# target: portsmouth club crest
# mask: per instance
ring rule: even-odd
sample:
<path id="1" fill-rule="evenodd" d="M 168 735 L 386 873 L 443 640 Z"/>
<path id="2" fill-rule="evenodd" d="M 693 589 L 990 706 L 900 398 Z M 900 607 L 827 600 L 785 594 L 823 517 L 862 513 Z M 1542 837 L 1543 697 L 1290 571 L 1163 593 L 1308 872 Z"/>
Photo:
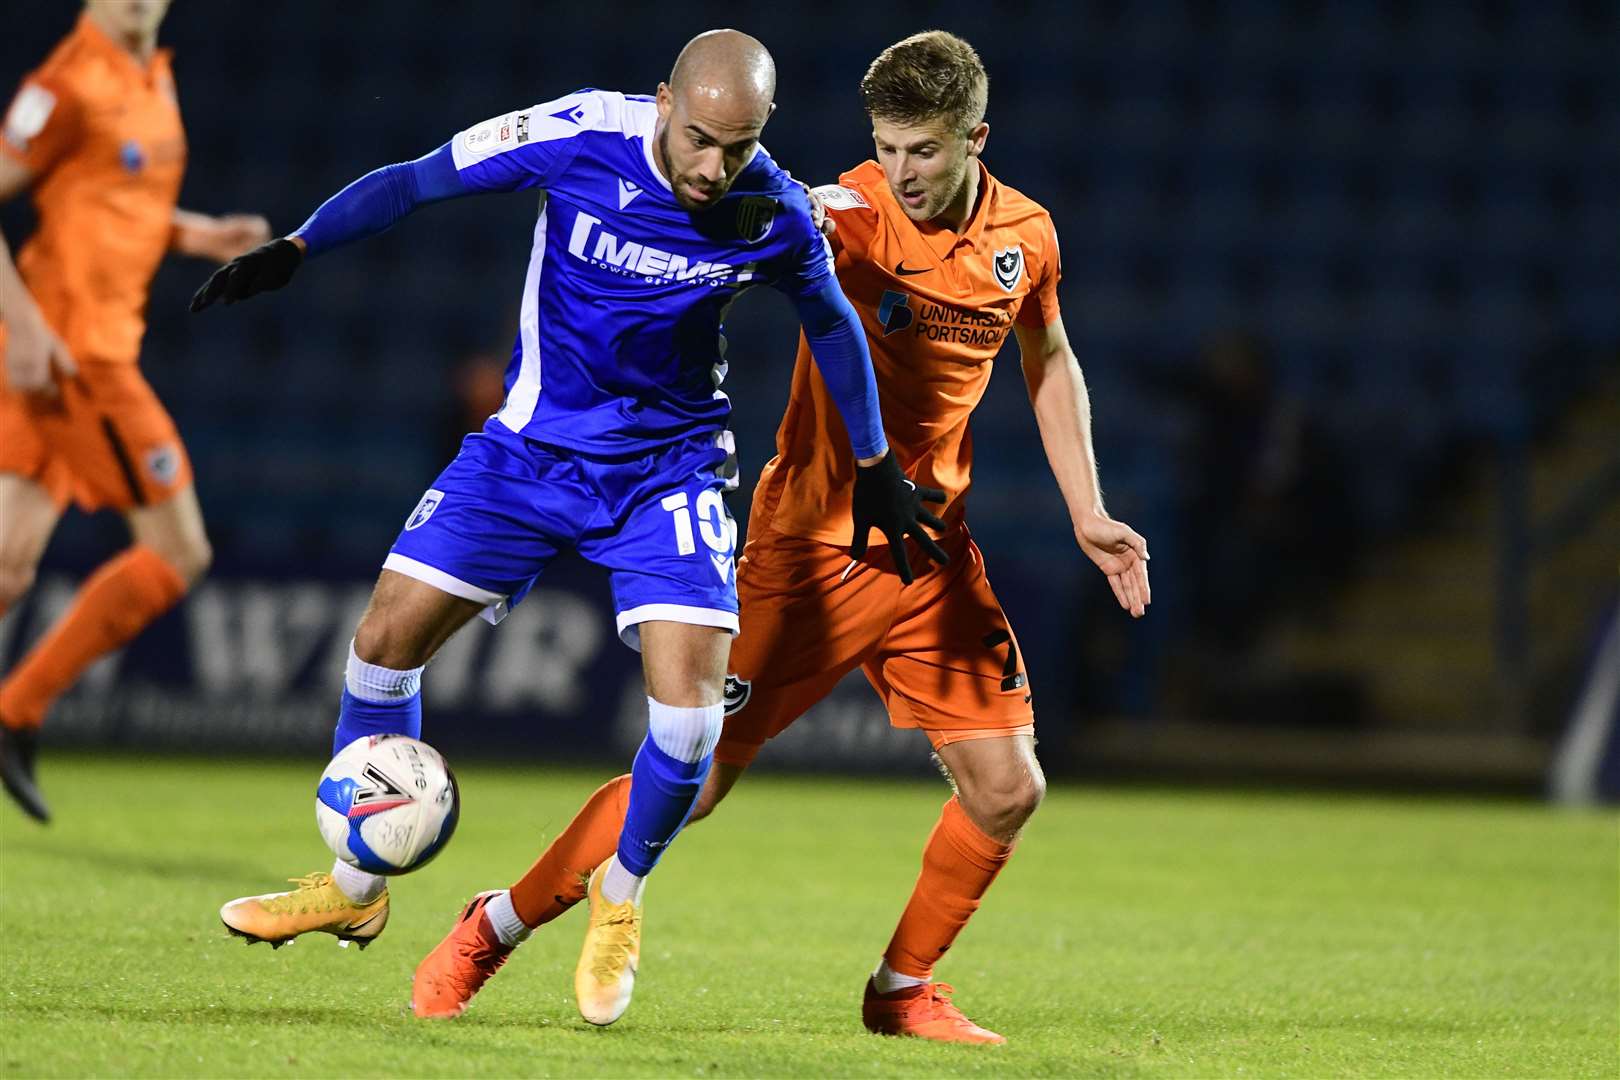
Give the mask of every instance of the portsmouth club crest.
<path id="1" fill-rule="evenodd" d="M 169 444 L 147 451 L 144 458 L 148 475 L 160 485 L 166 487 L 173 485 L 178 478 L 182 460 L 177 445 Z"/>
<path id="2" fill-rule="evenodd" d="M 728 673 L 725 679 L 723 691 L 723 702 L 725 715 L 732 715 L 739 711 L 746 706 L 751 696 L 751 681 L 741 679 L 734 674 Z"/>
<path id="3" fill-rule="evenodd" d="M 1012 292 L 1021 280 L 1024 272 L 1024 254 L 1020 245 L 1015 246 L 993 252 L 993 272 L 998 283 L 1005 291 Z"/>
<path id="4" fill-rule="evenodd" d="M 775 199 L 757 196 L 748 196 L 739 200 L 737 212 L 737 232 L 744 243 L 753 244 L 760 242 L 769 234 L 774 223 L 778 205 Z"/>

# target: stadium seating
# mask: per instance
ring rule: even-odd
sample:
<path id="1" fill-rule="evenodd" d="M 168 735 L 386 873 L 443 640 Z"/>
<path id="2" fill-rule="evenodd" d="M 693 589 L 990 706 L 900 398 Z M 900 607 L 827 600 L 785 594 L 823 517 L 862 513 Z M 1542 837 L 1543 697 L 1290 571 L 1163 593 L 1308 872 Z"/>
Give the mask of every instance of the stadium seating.
<path id="1" fill-rule="evenodd" d="M 1092 384 L 1105 483 L 1117 505 L 1157 525 L 1164 549 L 1199 543 L 1175 508 L 1188 498 L 1177 462 L 1181 425 L 1148 376 L 1192 365 L 1211 333 L 1244 330 L 1270 345 L 1278 388 L 1300 401 L 1359 468 L 1348 490 L 1353 518 L 1367 535 L 1398 527 L 1426 497 L 1422 483 L 1458 442 L 1522 436 L 1581 387 L 1578 372 L 1562 371 L 1555 393 L 1526 395 L 1533 364 L 1577 365 L 1620 342 L 1620 64 L 1620 16 L 1611 4 L 1354 5 L 1243 2 L 1223 5 L 1025 4 L 989 17 L 983 4 L 932 4 L 925 19 L 976 41 L 992 75 L 990 167 L 1052 209 L 1065 247 L 1067 324 Z M 519 196 L 435 208 L 366 247 L 322 259 L 290 294 L 197 320 L 182 311 L 204 268 L 170 262 L 156 283 L 147 365 L 198 458 L 201 498 L 226 533 L 216 541 L 221 569 L 297 566 L 314 543 L 338 569 L 368 573 L 448 450 L 446 373 L 457 358 L 506 345 L 531 228 L 533 199 Z M 634 35 L 609 6 L 538 18 L 530 5 L 487 2 L 426 41 L 383 1 L 177 8 L 168 25 L 193 152 L 185 202 L 207 209 L 261 208 L 287 230 L 323 197 L 368 168 L 428 151 L 465 124 L 581 84 L 651 91 L 679 43 L 700 26 L 679 6 L 640 8 Z M 778 50 L 781 106 L 766 142 L 799 175 L 825 181 L 869 151 L 855 83 L 878 47 L 922 27 L 909 9 L 830 4 L 749 11 L 743 25 Z M 981 466 L 975 530 L 985 547 L 1052 553 L 1068 540 L 1018 378 L 1002 375 L 975 421 Z M 731 325 L 732 394 L 749 477 L 763 463 L 785 393 L 793 330 L 787 305 L 762 298 L 738 306 Z M 32 64 L 70 14 L 0 45 L 8 75 Z M 1035 497 L 1043 528 L 1001 511 Z"/>

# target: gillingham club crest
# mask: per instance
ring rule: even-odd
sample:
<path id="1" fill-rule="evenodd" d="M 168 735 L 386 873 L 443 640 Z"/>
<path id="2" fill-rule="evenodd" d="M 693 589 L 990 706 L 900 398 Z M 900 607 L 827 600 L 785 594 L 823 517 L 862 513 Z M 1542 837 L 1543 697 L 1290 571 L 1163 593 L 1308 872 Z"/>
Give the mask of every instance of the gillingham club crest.
<path id="1" fill-rule="evenodd" d="M 1022 278 L 1024 270 L 1024 255 L 1021 246 L 1015 246 L 993 252 L 993 272 L 998 283 L 1005 291 L 1012 292 Z"/>
<path id="2" fill-rule="evenodd" d="M 413 531 L 426 523 L 443 500 L 443 492 L 436 489 L 429 489 L 423 496 L 408 519 L 404 531 Z"/>
<path id="3" fill-rule="evenodd" d="M 777 204 L 774 199 L 756 196 L 749 196 L 740 199 L 737 211 L 737 233 L 747 244 L 754 244 L 760 242 L 770 233 L 777 211 Z"/>

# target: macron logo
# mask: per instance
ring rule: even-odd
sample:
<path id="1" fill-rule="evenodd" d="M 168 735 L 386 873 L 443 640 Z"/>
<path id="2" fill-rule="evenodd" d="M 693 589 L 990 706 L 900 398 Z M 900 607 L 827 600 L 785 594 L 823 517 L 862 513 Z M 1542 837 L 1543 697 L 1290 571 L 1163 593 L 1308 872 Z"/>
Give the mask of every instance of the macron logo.
<path id="1" fill-rule="evenodd" d="M 643 193 L 641 188 L 621 178 L 618 181 L 618 205 L 620 210 L 624 209 L 637 197 Z"/>

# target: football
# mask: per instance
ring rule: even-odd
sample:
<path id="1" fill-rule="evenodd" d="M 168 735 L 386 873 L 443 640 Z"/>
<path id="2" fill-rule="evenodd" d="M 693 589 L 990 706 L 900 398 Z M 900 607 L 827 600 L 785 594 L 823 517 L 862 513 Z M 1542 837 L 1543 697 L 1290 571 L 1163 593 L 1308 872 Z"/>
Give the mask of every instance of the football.
<path id="1" fill-rule="evenodd" d="M 338 858 L 362 870 L 381 875 L 397 875 L 416 870 L 431 860 L 449 842 L 459 818 L 459 793 L 454 774 L 440 754 L 426 743 L 404 735 L 363 736 L 343 748 L 326 766 L 316 792 L 316 814 L 321 834 Z"/>

